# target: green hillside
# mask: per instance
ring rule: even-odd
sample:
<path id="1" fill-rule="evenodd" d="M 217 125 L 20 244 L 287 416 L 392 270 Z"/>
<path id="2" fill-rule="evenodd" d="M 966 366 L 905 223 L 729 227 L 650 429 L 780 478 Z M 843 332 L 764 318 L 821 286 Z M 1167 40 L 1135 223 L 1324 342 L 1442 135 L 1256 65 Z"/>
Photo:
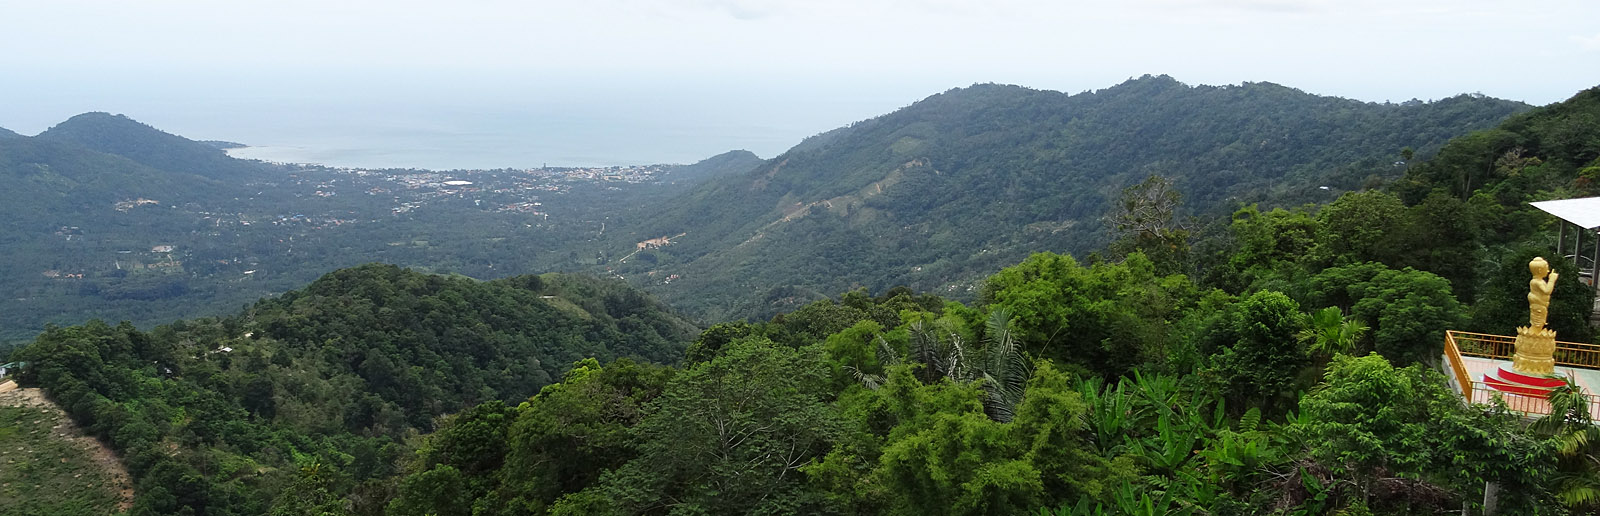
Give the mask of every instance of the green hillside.
<path id="1" fill-rule="evenodd" d="M 72 143 L 104 153 L 118 155 L 157 169 L 221 179 L 241 179 L 261 171 L 261 167 L 255 163 L 230 158 L 219 148 L 164 132 L 124 116 L 100 112 L 80 114 L 50 128 L 35 137 L 41 140 Z"/>
<path id="2" fill-rule="evenodd" d="M 177 207 L 211 205 L 240 196 L 247 186 L 197 175 L 154 168 L 127 158 L 93 150 L 74 143 L 31 137 L 0 139 L 0 178 L 6 185 L 0 216 L 9 222 L 0 228 L 0 267 L 9 272 L 0 277 L 0 288 L 12 293 L 0 301 L 5 316 L 0 318 L 0 342 L 35 335 L 45 319 L 76 324 L 84 319 L 62 321 L 49 315 L 66 309 L 91 310 L 103 308 L 98 302 L 72 302 L 65 300 L 83 294 L 114 299 L 125 294 L 132 297 L 168 297 L 152 294 L 175 286 L 163 269 L 146 269 L 143 264 L 166 261 L 164 256 L 148 252 L 156 246 L 176 244 L 176 236 L 192 234 L 197 227 L 195 218 Z M 91 290 L 86 282 L 62 282 L 65 276 L 96 272 Z M 135 318 L 131 312 L 122 313 L 121 318 Z M 40 306 L 39 300 L 56 306 Z"/>
<path id="3" fill-rule="evenodd" d="M 1000 264 L 982 273 L 971 293 L 853 290 L 811 303 L 804 287 L 769 287 L 762 302 L 780 312 L 767 320 L 722 322 L 699 332 L 663 304 L 616 280 L 550 273 L 484 281 L 375 264 L 335 271 L 298 290 L 258 301 L 232 316 L 179 322 L 149 331 L 98 322 L 50 329 L 7 359 L 29 361 L 18 380 L 43 389 L 79 423 L 118 451 L 135 481 L 135 514 L 400 516 L 773 514 L 1310 515 L 1483 514 L 1490 499 L 1500 514 L 1593 514 L 1600 510 L 1600 433 L 1581 391 L 1564 387 L 1552 393 L 1553 414 L 1526 416 L 1494 406 L 1464 404 L 1437 364 L 1447 328 L 1504 333 L 1527 320 L 1528 259 L 1552 253 L 1553 223 L 1526 201 L 1600 194 L 1600 87 L 1416 151 L 1430 157 L 1402 163 L 1379 151 L 1332 176 L 1382 187 L 1345 191 L 1273 186 L 1263 200 L 1327 194 L 1330 202 L 1276 209 L 1187 193 L 1202 176 L 1169 173 L 1201 230 L 1173 229 L 1184 211 L 1138 210 L 1155 237 L 1128 232 L 1080 257 L 1042 251 L 1007 263 L 997 242 L 1050 242 L 1003 235 L 1023 216 L 960 168 L 935 164 L 964 155 L 935 151 L 862 186 L 848 183 L 849 170 L 812 183 L 783 172 L 856 145 L 881 122 L 866 122 L 815 138 L 745 174 L 713 181 L 628 230 L 672 239 L 602 266 L 679 289 L 693 277 L 662 274 L 703 262 L 728 266 L 705 274 L 755 293 L 768 281 L 850 282 L 886 259 L 838 236 L 870 234 L 913 201 L 874 204 L 908 181 L 968 186 L 990 206 L 963 219 L 942 203 L 926 204 L 947 236 L 892 250 L 904 255 L 938 252 L 917 245 L 979 243 L 943 260 Z M 1557 256 L 1549 324 L 1567 341 L 1588 341 L 1594 295 L 1570 260 Z M 766 214 L 732 200 L 689 209 L 686 202 L 734 191 L 759 200 L 767 188 L 831 197 L 788 218 L 728 222 L 731 213 Z M 1122 209 L 1171 199 L 1136 173 L 1101 195 Z M 1444 106 L 1510 106 L 1500 101 L 1464 97 L 1414 106 L 1353 105 L 1352 111 L 1418 109 L 1442 121 Z M 721 255 L 779 245 L 815 247 L 794 258 L 734 263 Z M 750 227 L 761 236 L 694 255 L 706 232 Z M 29 455 L 23 467 L 56 485 L 72 468 L 42 467 Z M 1149 78 L 1132 84 L 1193 93 L 1263 88 L 1193 88 Z M 739 310 L 736 294 L 707 290 L 704 305 Z M 1355 154 L 1307 145 L 1300 152 L 1334 164 Z M 1049 94 L 1003 87 L 980 87 L 956 93 Z M 1026 173 L 987 168 L 987 174 L 1024 183 Z M 1033 190 L 1017 187 L 1007 199 L 1029 199 Z"/>
<path id="4" fill-rule="evenodd" d="M 751 152 L 744 150 L 733 150 L 705 159 L 693 164 L 674 167 L 669 171 L 669 176 L 672 180 L 680 182 L 697 183 L 726 176 L 748 172 L 763 162 L 758 156 Z"/>
<path id="5" fill-rule="evenodd" d="M 669 203 L 629 231 L 624 245 L 665 235 L 687 234 L 653 253 L 655 261 L 614 266 L 624 276 L 682 277 L 655 290 L 686 309 L 713 318 L 769 315 L 826 293 L 862 286 L 877 291 L 901 284 L 966 300 L 985 274 L 1041 249 L 1085 254 L 1109 243 L 1107 213 L 1122 190 L 1155 174 L 1171 179 L 1182 195 L 1185 213 L 1223 214 L 1243 202 L 1270 201 L 1282 203 L 1327 202 L 1344 192 L 1402 175 L 1401 150 L 1409 147 L 1425 157 L 1451 137 L 1490 126 L 1528 106 L 1495 99 L 1461 96 L 1428 103 L 1376 104 L 1316 95 L 1265 82 L 1223 87 L 1185 85 L 1167 77 L 1146 77 L 1099 91 L 1073 95 L 1003 85 L 979 85 L 938 94 L 900 110 L 813 137 L 746 174 L 715 181 Z"/>
<path id="6" fill-rule="evenodd" d="M 19 378 L 24 385 L 40 385 L 81 424 L 118 450 L 135 479 L 136 514 L 176 514 L 182 506 L 198 515 L 266 514 L 273 505 L 288 510 L 346 498 L 381 504 L 384 481 L 405 453 L 407 436 L 433 429 L 437 417 L 489 400 L 527 399 L 581 358 L 676 361 L 696 329 L 647 296 L 614 282 L 563 275 L 523 276 L 492 282 L 425 274 L 377 264 L 334 272 L 300 290 L 258 303 L 236 316 L 180 322 L 143 333 L 130 325 L 91 324 L 49 330 L 12 357 L 31 363 Z"/>

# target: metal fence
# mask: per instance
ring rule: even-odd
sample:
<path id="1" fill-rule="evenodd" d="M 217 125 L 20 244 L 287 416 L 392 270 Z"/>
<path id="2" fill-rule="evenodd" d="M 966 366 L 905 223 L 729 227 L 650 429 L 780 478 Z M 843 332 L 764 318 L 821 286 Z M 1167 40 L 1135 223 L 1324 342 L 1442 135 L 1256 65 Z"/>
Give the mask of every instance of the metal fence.
<path id="1" fill-rule="evenodd" d="M 1510 409 L 1528 414 L 1549 414 L 1551 405 L 1543 396 L 1527 395 L 1500 391 L 1482 381 L 1476 381 L 1471 378 L 1462 357 L 1467 356 L 1509 361 L 1515 353 L 1515 337 L 1454 331 L 1446 331 L 1444 352 L 1455 381 L 1467 402 L 1477 404 L 1493 404 L 1496 399 L 1503 401 Z M 1558 341 L 1554 354 L 1556 365 L 1600 370 L 1600 346 L 1589 344 Z M 1591 416 L 1600 421 L 1600 396 L 1585 391 Z"/>

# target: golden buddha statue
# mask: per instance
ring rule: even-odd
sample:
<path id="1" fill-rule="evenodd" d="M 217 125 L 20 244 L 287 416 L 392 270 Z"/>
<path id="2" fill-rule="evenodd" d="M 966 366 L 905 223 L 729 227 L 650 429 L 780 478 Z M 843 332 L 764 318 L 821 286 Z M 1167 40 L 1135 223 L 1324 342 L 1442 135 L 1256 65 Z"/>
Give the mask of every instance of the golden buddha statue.
<path id="1" fill-rule="evenodd" d="M 1550 270 L 1549 263 L 1541 257 L 1536 257 L 1528 265 L 1533 276 L 1529 284 L 1528 300 L 1530 309 L 1529 327 L 1518 327 L 1513 360 L 1513 368 L 1522 374 L 1549 376 L 1554 374 L 1554 365 L 1553 356 L 1556 332 L 1546 327 L 1549 306 L 1555 283 L 1559 276 L 1556 272 Z"/>
<path id="2" fill-rule="evenodd" d="M 1536 257 L 1528 264 L 1533 277 L 1530 281 L 1530 291 L 1527 297 L 1530 307 L 1530 327 L 1536 329 L 1542 328 L 1546 325 L 1549 305 L 1554 286 L 1559 274 L 1551 270 L 1548 262 L 1541 257 Z"/>

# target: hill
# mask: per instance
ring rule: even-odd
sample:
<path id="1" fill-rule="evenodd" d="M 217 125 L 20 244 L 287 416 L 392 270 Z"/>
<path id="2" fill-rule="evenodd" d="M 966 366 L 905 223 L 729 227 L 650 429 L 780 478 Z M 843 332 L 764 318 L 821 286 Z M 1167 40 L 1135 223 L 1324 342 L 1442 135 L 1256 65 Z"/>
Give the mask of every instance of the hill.
<path id="1" fill-rule="evenodd" d="M 261 172 L 260 166 L 255 163 L 231 158 L 216 146 L 194 141 L 153 128 L 122 115 L 112 115 L 101 111 L 76 115 L 34 137 L 41 140 L 72 143 L 104 153 L 118 155 L 157 169 L 221 179 L 236 179 Z"/>
<path id="2" fill-rule="evenodd" d="M 755 154 L 746 150 L 733 150 L 705 159 L 693 164 L 674 167 L 667 172 L 669 179 L 681 182 L 696 183 L 725 176 L 747 172 L 764 162 Z"/>
<path id="3" fill-rule="evenodd" d="M 899 284 L 965 299 L 974 295 L 976 280 L 1037 250 L 1083 253 L 1105 247 L 1111 238 L 1105 216 L 1123 189 L 1156 174 L 1173 180 L 1189 213 L 1222 213 L 1246 201 L 1327 202 L 1342 192 L 1401 175 L 1400 150 L 1410 147 L 1426 156 L 1452 137 L 1489 126 L 1528 107 L 1524 104 L 1465 95 L 1428 103 L 1378 104 L 1315 95 L 1265 82 L 1234 86 L 1188 86 L 1168 77 L 1145 77 L 1095 92 L 1075 94 L 988 84 L 942 92 L 901 110 L 812 137 L 747 173 L 716 180 L 670 202 L 623 234 L 624 246 L 667 235 L 684 235 L 651 252 L 651 260 L 613 266 L 619 274 L 636 278 L 648 276 L 660 294 L 684 309 L 713 319 L 753 316 L 759 319 L 822 295 L 861 286 L 877 291 Z"/>
<path id="4" fill-rule="evenodd" d="M 433 428 L 437 417 L 486 401 L 526 399 L 582 358 L 676 361 L 696 329 L 653 300 L 616 282 L 566 275 L 523 276 L 490 282 L 428 274 L 377 264 L 332 272 L 305 288 L 257 303 L 236 316 L 179 322 L 144 333 L 130 325 L 89 324 L 48 330 L 13 357 L 30 363 L 18 376 L 21 384 L 42 386 L 82 425 L 113 446 L 126 461 L 135 481 L 136 513 L 174 514 L 187 505 L 196 514 L 266 514 L 271 506 L 305 507 L 331 496 L 382 504 L 382 483 L 405 452 L 404 437 Z"/>
<path id="5" fill-rule="evenodd" d="M 130 253 L 144 252 L 139 264 L 167 261 L 160 253 L 144 253 L 156 246 L 173 243 L 174 236 L 192 234 L 197 226 L 195 218 L 176 207 L 212 205 L 238 197 L 247 186 L 178 171 L 158 169 L 124 157 L 93 150 L 74 143 L 33 137 L 0 138 L 0 179 L 6 186 L 0 200 L 0 217 L 8 222 L 0 227 L 0 268 L 12 272 L 0 277 L 0 288 L 12 293 L 0 301 L 0 342 L 36 334 L 45 319 L 76 324 L 87 318 L 63 321 L 43 313 L 95 308 L 94 303 L 72 302 L 55 296 L 57 292 L 76 298 L 79 293 L 98 295 L 98 291 L 84 292 L 81 284 L 58 284 L 62 278 L 102 269 L 106 292 L 138 290 L 170 282 L 160 269 L 134 271 Z M 60 305 L 39 307 L 41 300 Z"/>
<path id="6" fill-rule="evenodd" d="M 8 129 L 0 128 L 0 139 L 13 138 L 20 138 L 23 136 Z"/>

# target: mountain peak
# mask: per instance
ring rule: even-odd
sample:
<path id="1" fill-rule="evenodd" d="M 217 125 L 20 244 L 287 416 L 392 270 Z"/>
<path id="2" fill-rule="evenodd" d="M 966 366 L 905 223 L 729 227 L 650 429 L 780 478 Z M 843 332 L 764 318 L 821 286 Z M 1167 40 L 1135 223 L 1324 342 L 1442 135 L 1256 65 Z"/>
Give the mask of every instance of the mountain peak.
<path id="1" fill-rule="evenodd" d="M 258 168 L 251 163 L 231 158 L 219 148 L 165 132 L 121 114 L 112 114 L 104 112 L 90 112 L 74 116 L 41 133 L 38 137 L 43 140 L 71 143 L 104 153 L 121 156 L 154 168 L 188 173 L 215 178 L 235 177 L 253 172 Z"/>

